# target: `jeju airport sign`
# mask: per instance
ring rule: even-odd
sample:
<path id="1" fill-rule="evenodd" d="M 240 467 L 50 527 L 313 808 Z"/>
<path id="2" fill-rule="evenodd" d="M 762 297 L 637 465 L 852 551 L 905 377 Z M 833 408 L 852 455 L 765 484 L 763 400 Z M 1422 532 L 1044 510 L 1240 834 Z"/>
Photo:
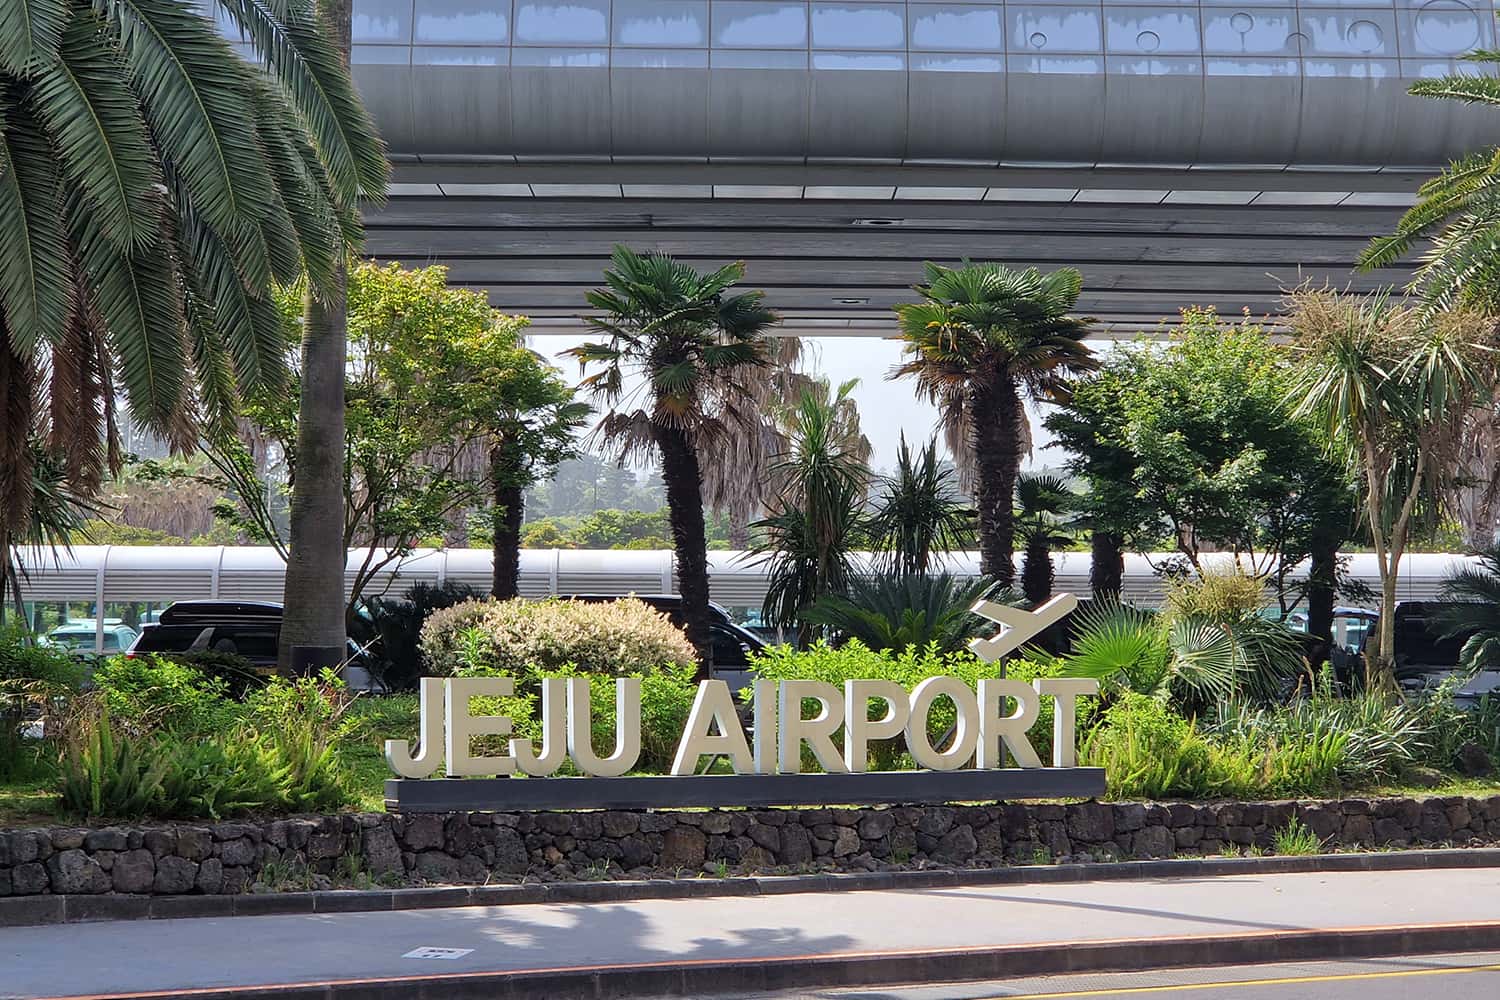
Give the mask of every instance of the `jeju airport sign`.
<path id="1" fill-rule="evenodd" d="M 422 678 L 419 740 L 415 752 L 407 740 L 386 741 L 386 759 L 397 778 L 386 782 L 387 805 L 402 811 L 437 811 L 961 801 L 1099 795 L 1104 791 L 1104 771 L 1076 765 L 1076 699 L 1098 693 L 1096 680 L 1048 677 L 1031 683 L 1005 678 L 982 678 L 975 689 L 957 677 L 935 675 L 909 690 L 887 679 L 847 680 L 841 688 L 816 680 L 755 681 L 752 687 L 752 725 L 747 733 L 728 685 L 722 679 L 701 681 L 668 776 L 623 777 L 637 765 L 641 750 L 640 679 L 623 677 L 615 681 L 615 739 L 610 753 L 600 755 L 593 746 L 590 689 L 587 678 L 551 678 L 541 681 L 541 744 L 511 736 L 514 721 L 504 715 L 472 715 L 471 698 L 510 698 L 514 681 L 505 677 Z M 984 660 L 999 660 L 1076 608 L 1076 597 L 1065 593 L 1030 612 L 981 600 L 972 610 L 1002 625 L 996 636 L 973 641 L 970 648 Z M 920 771 L 867 772 L 869 743 L 900 736 Z M 1053 707 L 1052 766 L 1045 767 L 1029 736 L 1045 701 Z M 929 735 L 929 715 L 940 698 L 951 702 L 956 720 L 950 735 L 936 747 Z M 697 775 L 704 756 L 726 760 L 734 775 Z M 475 754 L 472 743 L 479 736 L 504 745 L 505 753 Z M 584 778 L 552 778 L 567 759 Z M 804 750 L 821 771 L 803 773 Z M 466 781 L 429 780 L 441 767 L 447 777 Z M 881 714 L 870 719 L 872 700 L 884 705 Z"/>

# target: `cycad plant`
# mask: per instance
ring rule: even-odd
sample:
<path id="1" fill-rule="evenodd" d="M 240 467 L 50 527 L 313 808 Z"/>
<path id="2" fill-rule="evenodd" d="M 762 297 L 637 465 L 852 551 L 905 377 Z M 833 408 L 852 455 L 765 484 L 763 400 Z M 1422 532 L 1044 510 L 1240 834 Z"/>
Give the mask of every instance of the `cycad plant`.
<path id="1" fill-rule="evenodd" d="M 903 433 L 900 438 L 895 473 L 883 480 L 869 527 L 872 545 L 890 571 L 898 575 L 927 574 L 934 555 L 942 555 L 964 546 L 972 536 L 973 510 L 960 496 L 955 468 L 943 465 L 938 458 L 936 438 L 931 438 L 920 451 L 914 452 Z"/>
<path id="2" fill-rule="evenodd" d="M 711 650 L 707 553 L 700 454 L 705 442 L 725 432 L 724 414 L 732 396 L 743 384 L 737 376 L 746 368 L 765 365 L 769 351 L 764 335 L 778 318 L 762 304 L 763 292 L 731 292 L 745 271 L 738 262 L 705 274 L 664 254 L 639 254 L 622 246 L 615 248 L 603 287 L 587 294 L 588 302 L 597 312 L 588 322 L 605 339 L 578 345 L 566 352 L 585 366 L 598 363 L 601 369 L 583 379 L 581 387 L 610 409 L 595 432 L 622 457 L 659 457 L 666 492 L 687 633 L 707 665 Z M 627 375 L 641 378 L 645 388 L 627 392 Z"/>
<path id="3" fill-rule="evenodd" d="M 889 377 L 915 377 L 919 394 L 937 405 L 948 428 L 960 428 L 972 460 L 982 573 L 1008 586 L 1013 580 L 1014 520 L 1012 497 L 1030 432 L 1023 400 L 1064 396 L 1067 376 L 1096 368 L 1096 362 L 1083 340 L 1089 321 L 1069 315 L 1082 290 L 1082 274 L 1069 267 L 1045 274 L 1035 268 L 1018 272 L 997 264 L 971 264 L 954 270 L 928 262 L 925 283 L 915 287 L 922 301 L 896 307 L 907 359 Z"/>
<path id="4" fill-rule="evenodd" d="M 1454 160 L 1437 176 L 1420 186 L 1417 203 L 1404 214 L 1393 234 L 1373 240 L 1358 261 L 1364 270 L 1392 265 L 1423 241 L 1432 240 L 1421 256 L 1413 284 L 1430 306 L 1443 308 L 1465 300 L 1491 309 L 1500 303 L 1500 149 L 1493 146 Z M 1478 50 L 1463 58 L 1486 67 L 1478 74 L 1456 74 L 1415 81 L 1408 91 L 1416 96 L 1500 107 L 1500 81 L 1492 74 L 1500 61 L 1500 51 Z"/>
<path id="5" fill-rule="evenodd" d="M 991 590 L 990 581 L 942 574 L 881 574 L 874 576 L 855 576 L 849 583 L 846 595 L 831 594 L 819 599 L 802 614 L 807 622 L 829 628 L 845 639 L 855 639 L 871 650 L 903 652 L 911 648 L 936 650 L 945 653 L 963 650 L 971 638 L 993 631 L 994 624 L 971 613 L 970 608 Z M 1006 595 L 991 598 L 1009 603 Z"/>
<path id="6" fill-rule="evenodd" d="M 134 419 L 179 447 L 191 446 L 199 426 L 228 427 L 239 391 L 277 385 L 283 374 L 283 331 L 269 288 L 304 273 L 321 289 L 358 233 L 356 200 L 383 192 L 386 168 L 381 146 L 310 0 L 222 0 L 221 8 L 244 35 L 260 66 L 241 58 L 197 7 L 182 0 L 0 0 L 0 379 L 0 492 L 4 531 L 13 534 L 28 516 L 38 446 L 62 460 L 69 490 L 86 497 L 118 459 L 114 403 L 122 388 Z"/>

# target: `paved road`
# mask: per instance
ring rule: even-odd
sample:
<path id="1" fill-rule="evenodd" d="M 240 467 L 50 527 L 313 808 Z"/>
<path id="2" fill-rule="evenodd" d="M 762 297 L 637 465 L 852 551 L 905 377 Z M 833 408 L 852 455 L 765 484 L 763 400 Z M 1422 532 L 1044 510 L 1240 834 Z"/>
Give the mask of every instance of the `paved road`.
<path id="1" fill-rule="evenodd" d="M 1493 1000 L 1500 995 L 1500 953 L 1451 955 L 1325 963 L 1250 966 L 1107 975 L 1081 975 L 971 984 L 869 989 L 850 989 L 759 995 L 741 1000 L 1423 1000 L 1440 997 L 1444 1000 Z"/>
<path id="2" fill-rule="evenodd" d="M 661 900 L 587 905 L 543 905 L 60 925 L 0 930 L 0 996 L 34 997 L 169 989 L 679 961 L 799 957 L 1073 941 L 1500 920 L 1500 869 L 1238 876 L 1217 878 Z M 403 957 L 419 947 L 470 949 L 455 960 Z"/>

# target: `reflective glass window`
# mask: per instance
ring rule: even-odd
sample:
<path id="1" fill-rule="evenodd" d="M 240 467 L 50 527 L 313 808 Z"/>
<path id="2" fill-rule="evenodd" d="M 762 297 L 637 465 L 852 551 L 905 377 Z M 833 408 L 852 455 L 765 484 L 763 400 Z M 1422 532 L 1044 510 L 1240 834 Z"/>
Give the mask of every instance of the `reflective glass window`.
<path id="1" fill-rule="evenodd" d="M 412 50 L 412 61 L 414 65 L 440 66 L 502 66 L 508 64 L 510 49 L 502 47 L 455 46 L 449 47 L 427 46 L 414 46 Z"/>
<path id="2" fill-rule="evenodd" d="M 903 5 L 889 4 L 844 4 L 816 3 L 812 6 L 812 39 L 814 48 L 833 49 L 905 49 L 905 9 Z"/>
<path id="3" fill-rule="evenodd" d="M 1492 44 L 1492 34 L 1488 29 L 1488 19 L 1468 4 L 1455 0 L 1430 0 L 1418 9 L 1402 12 L 1400 48 L 1403 55 L 1443 56 L 1448 57 L 1459 55 Z"/>
<path id="4" fill-rule="evenodd" d="M 971 50 L 998 51 L 1003 48 L 1002 19 L 1002 8 L 998 6 L 913 5 L 908 9 L 911 20 L 910 47 L 914 50 Z"/>
<path id="5" fill-rule="evenodd" d="M 1043 6 L 1007 7 L 1008 22 L 1007 46 L 1009 51 L 1018 53 L 1037 52 L 1096 52 L 1102 50 L 1100 7 Z"/>
<path id="6" fill-rule="evenodd" d="M 1295 53 L 1296 43 L 1287 41 L 1297 28 L 1295 11 L 1287 9 L 1265 8 L 1248 8 L 1241 10 L 1219 9 L 1204 9 L 1201 14 L 1204 52 L 1231 54 L 1254 54 Z"/>
<path id="7" fill-rule="evenodd" d="M 616 68 L 679 69 L 707 69 L 709 64 L 708 50 L 658 49 L 620 49 L 611 52 L 611 65 Z"/>
<path id="8" fill-rule="evenodd" d="M 608 54 L 607 50 L 586 49 L 537 48 L 517 48 L 512 51 L 512 65 L 519 67 L 584 68 L 606 67 L 608 63 Z"/>
<path id="9" fill-rule="evenodd" d="M 819 70 L 903 70 L 905 66 L 905 56 L 896 54 L 814 52 L 812 56 L 813 68 Z"/>
<path id="10" fill-rule="evenodd" d="M 1330 55 L 1355 57 L 1396 54 L 1394 16 L 1392 10 L 1312 10 L 1304 9 L 1299 12 L 1300 32 L 1309 39 L 1302 49 L 1304 54 Z"/>
<path id="11" fill-rule="evenodd" d="M 608 0 L 518 0 L 516 11 L 516 42 L 540 44 L 559 43 L 605 43 L 608 39 L 609 7 Z"/>
<path id="12" fill-rule="evenodd" d="M 405 44 L 411 42 L 411 0 L 354 0 L 351 22 L 353 44 Z"/>
<path id="13" fill-rule="evenodd" d="M 414 38 L 415 42 L 460 45 L 493 45 L 506 43 L 509 39 L 509 28 L 510 3 L 493 0 L 416 0 Z"/>
<path id="14" fill-rule="evenodd" d="M 1212 76 L 1300 77 L 1300 67 L 1298 59 L 1234 58 L 1212 58 L 1205 59 L 1205 74 Z"/>
<path id="15" fill-rule="evenodd" d="M 1101 54 L 1096 56 L 1080 55 L 1012 55 L 1007 57 L 1008 71 L 1012 73 L 1045 74 L 1058 74 L 1100 76 L 1104 73 L 1104 58 Z"/>
<path id="16" fill-rule="evenodd" d="M 614 43 L 622 45 L 706 47 L 708 43 L 708 0 L 615 0 L 613 12 Z"/>
<path id="17" fill-rule="evenodd" d="M 405 46 L 353 45 L 351 51 L 351 63 L 365 65 L 410 65 L 410 49 Z"/>
<path id="18" fill-rule="evenodd" d="M 710 64 L 713 69 L 797 69 L 806 70 L 808 66 L 808 56 L 806 51 L 771 50 L 730 50 L 716 49 L 710 51 Z"/>
<path id="19" fill-rule="evenodd" d="M 1111 55 L 1108 60 L 1108 72 L 1112 74 L 1162 77 L 1167 76 L 1200 76 L 1202 69 L 1200 60 L 1196 58 L 1176 57 L 1125 56 Z"/>
<path id="20" fill-rule="evenodd" d="M 712 20 L 715 44 L 730 47 L 757 48 L 800 48 L 807 46 L 807 9 L 804 4 L 758 2 L 754 0 L 723 0 L 712 5 Z"/>
<path id="21" fill-rule="evenodd" d="M 1378 79 L 1399 77 L 1399 69 L 1396 60 L 1371 59 L 1324 59 L 1304 58 L 1302 64 L 1304 77 L 1329 77 L 1367 79 Z"/>
<path id="22" fill-rule="evenodd" d="M 911 55 L 911 69 L 918 71 L 976 73 L 1000 73 L 1004 71 L 1004 63 L 1002 58 L 997 56 L 982 56 L 969 53 L 945 53 L 917 54 Z"/>
<path id="23" fill-rule="evenodd" d="M 1196 53 L 1200 51 L 1200 43 L 1197 13 L 1186 9 L 1135 7 L 1106 7 L 1106 38 L 1108 50 L 1112 52 L 1137 53 Z"/>

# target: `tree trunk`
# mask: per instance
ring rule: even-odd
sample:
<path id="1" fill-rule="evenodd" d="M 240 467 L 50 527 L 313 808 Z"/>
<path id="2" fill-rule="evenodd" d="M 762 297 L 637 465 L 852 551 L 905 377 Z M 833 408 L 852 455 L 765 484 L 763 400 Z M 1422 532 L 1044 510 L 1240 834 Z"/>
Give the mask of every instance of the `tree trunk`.
<path id="1" fill-rule="evenodd" d="M 1051 596 L 1054 582 L 1054 574 L 1049 549 L 1044 539 L 1034 537 L 1028 542 L 1024 554 L 1022 572 L 1022 588 L 1027 601 L 1034 605 L 1041 605 Z"/>
<path id="2" fill-rule="evenodd" d="M 1332 645 L 1333 618 L 1336 599 L 1336 577 L 1338 542 L 1319 539 L 1314 545 L 1310 555 L 1307 595 L 1308 609 L 1308 634 L 1319 641 L 1321 658 L 1310 664 L 1315 669 L 1328 657 Z"/>
<path id="3" fill-rule="evenodd" d="M 491 450 L 491 473 L 495 508 L 493 518 L 493 563 L 492 594 L 496 599 L 507 600 L 518 596 L 520 536 L 524 510 L 524 497 L 519 476 L 520 457 L 515 452 L 515 444 L 506 440 Z"/>
<path id="4" fill-rule="evenodd" d="M 1122 591 L 1123 579 L 1123 541 L 1119 535 L 1107 531 L 1095 530 L 1091 537 L 1091 558 L 1090 583 L 1093 600 L 1118 599 Z"/>
<path id="5" fill-rule="evenodd" d="M 696 453 L 685 432 L 678 429 L 658 426 L 652 429 L 662 458 L 662 471 L 674 544 L 681 597 L 683 622 L 688 637 L 699 653 L 698 680 L 707 679 L 711 675 L 712 651 L 706 540 L 699 462 Z"/>
<path id="6" fill-rule="evenodd" d="M 1014 381 L 1001 375 L 973 392 L 971 414 L 973 424 L 975 476 L 975 499 L 977 511 L 981 574 L 993 578 L 1003 587 L 1014 584 L 1014 491 L 1019 472 L 1022 448 L 1016 419 L 1025 419 Z"/>
<path id="7" fill-rule="evenodd" d="M 287 561 L 283 599 L 284 609 L 277 664 L 282 672 L 308 672 L 344 661 L 347 635 L 344 572 L 347 555 L 344 540 L 345 422 L 344 399 L 347 352 L 346 266 L 340 259 L 324 302 L 310 293 L 306 296 L 301 351 L 302 383 L 298 417 L 296 474 L 291 494 Z M 318 10 L 347 70 L 351 59 L 352 0 L 318 0 Z"/>
<path id="8" fill-rule="evenodd" d="M 340 266 L 329 302 L 320 302 L 311 292 L 307 295 L 301 356 L 302 382 L 298 416 L 296 467 L 290 502 L 290 525 L 278 662 L 283 673 L 307 673 L 343 662 L 346 638 L 344 468 L 345 451 L 344 380 L 347 350 L 344 290 L 345 270 Z"/>

